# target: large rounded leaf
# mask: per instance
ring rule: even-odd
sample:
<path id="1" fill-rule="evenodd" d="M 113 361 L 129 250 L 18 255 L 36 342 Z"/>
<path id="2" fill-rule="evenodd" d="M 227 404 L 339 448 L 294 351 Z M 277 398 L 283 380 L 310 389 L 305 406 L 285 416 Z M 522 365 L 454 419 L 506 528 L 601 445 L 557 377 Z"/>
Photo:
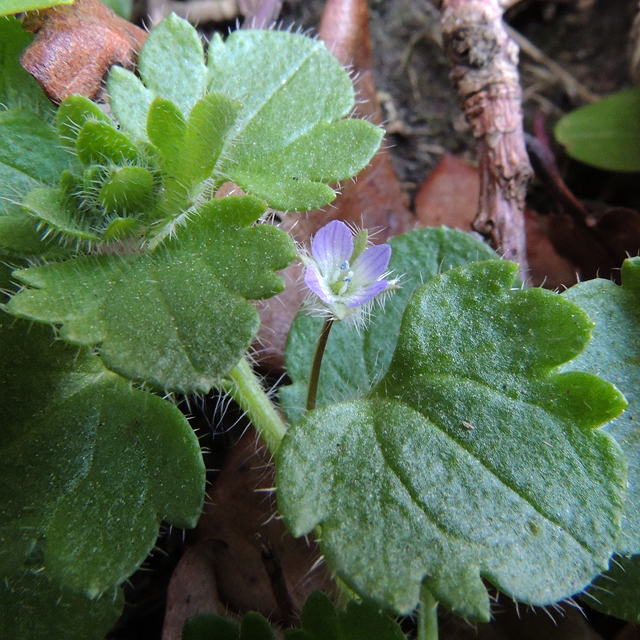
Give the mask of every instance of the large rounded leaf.
<path id="1" fill-rule="evenodd" d="M 329 565 L 357 591 L 405 614 L 415 608 L 423 580 L 436 599 L 465 616 L 488 619 L 489 601 L 482 576 L 518 600 L 533 604 L 546 605 L 578 592 L 606 567 L 620 528 L 626 478 L 624 460 L 611 436 L 593 429 L 618 415 L 627 403 L 613 385 L 587 373 L 558 374 L 555 369 L 581 352 L 588 342 L 592 325 L 585 313 L 556 294 L 538 289 L 511 291 L 518 265 L 502 261 L 488 261 L 460 267 L 435 278 L 416 291 L 405 313 L 400 336 L 389 370 L 370 398 L 312 411 L 285 435 L 277 460 L 278 506 L 292 532 L 301 536 L 320 524 L 323 551 Z"/>

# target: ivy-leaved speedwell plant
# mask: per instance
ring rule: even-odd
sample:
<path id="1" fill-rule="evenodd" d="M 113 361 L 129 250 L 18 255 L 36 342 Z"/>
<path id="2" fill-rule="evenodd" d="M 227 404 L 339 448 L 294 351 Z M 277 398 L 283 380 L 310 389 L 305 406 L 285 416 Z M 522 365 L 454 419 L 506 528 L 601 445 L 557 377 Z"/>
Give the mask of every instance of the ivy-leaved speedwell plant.
<path id="1" fill-rule="evenodd" d="M 100 639 L 122 610 L 120 586 L 143 561 L 155 541 L 161 520 L 182 528 L 196 525 L 204 495 L 204 467 L 196 435 L 165 394 L 226 391 L 244 408 L 275 457 L 279 510 L 293 534 L 317 533 L 329 568 L 365 602 L 339 614 L 319 596 L 308 607 L 347 629 L 381 617 L 391 639 L 402 631 L 379 612 L 435 614 L 435 600 L 469 618 L 487 620 L 491 610 L 484 580 L 521 602 L 545 605 L 579 593 L 607 568 L 611 556 L 637 554 L 634 424 L 617 417 L 634 397 L 635 359 L 601 368 L 601 338 L 590 344 L 591 332 L 606 336 L 608 317 L 593 313 L 584 296 L 614 305 L 622 326 L 634 327 L 636 258 L 628 262 L 621 287 L 580 285 L 565 295 L 515 286 L 516 269 L 468 234 L 441 228 L 415 231 L 373 248 L 365 231 L 354 233 L 338 221 L 320 230 L 306 254 L 306 281 L 323 318 L 302 312 L 293 324 L 285 356 L 291 385 L 279 389 L 285 424 L 245 358 L 260 323 L 251 301 L 273 297 L 285 286 L 276 272 L 297 258 L 291 237 L 263 220 L 267 209 L 298 211 L 326 206 L 335 196 L 333 184 L 365 168 L 381 142 L 381 129 L 351 117 L 355 96 L 349 76 L 319 41 L 291 33 L 246 30 L 211 40 L 206 55 L 196 30 L 173 14 L 153 30 L 140 53 L 137 74 L 114 66 L 106 82 L 111 112 L 81 96 L 70 96 L 54 111 L 18 64 L 17 55 L 27 40 L 15 18 L 0 23 L 0 36 L 11 53 L 1 57 L 0 118 L 0 245 L 5 303 L 0 326 L 4 420 L 0 493 L 0 636 Z M 634 332 L 617 332 L 616 349 L 635 354 Z M 248 195 L 216 198 L 220 186 L 232 180 Z M 637 616 L 639 598 L 632 596 L 620 615 Z M 314 635 L 317 622 L 304 621 L 301 635 Z M 387 292 L 385 306 L 369 303 Z"/>

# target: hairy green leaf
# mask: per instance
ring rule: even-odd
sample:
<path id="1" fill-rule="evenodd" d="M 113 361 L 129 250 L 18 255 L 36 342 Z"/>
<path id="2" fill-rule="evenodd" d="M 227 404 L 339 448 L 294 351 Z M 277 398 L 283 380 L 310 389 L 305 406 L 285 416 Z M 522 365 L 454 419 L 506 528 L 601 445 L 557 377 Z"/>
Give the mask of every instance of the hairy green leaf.
<path id="1" fill-rule="evenodd" d="M 159 523 L 162 519 L 181 527 L 194 527 L 200 514 L 204 492 L 204 467 L 196 436 L 178 409 L 163 399 L 130 387 L 129 383 L 106 371 L 97 358 L 59 342 L 51 344 L 51 331 L 45 327 L 32 327 L 27 335 L 28 325 L 3 314 L 0 334 L 3 382 L 0 392 L 5 414 L 1 441 L 0 526 L 4 543 L 0 552 L 0 569 L 6 577 L 23 568 L 45 567 L 46 575 L 60 585 L 93 598 L 125 580 L 141 564 L 157 539 Z"/>
<path id="2" fill-rule="evenodd" d="M 121 615 L 124 604 L 124 598 L 119 588 L 96 599 L 91 599 L 84 595 L 75 593 L 48 580 L 44 573 L 37 570 L 31 571 L 20 571 L 0 581 L 0 637 L 5 638 L 37 640 L 101 640 Z"/>
<path id="3" fill-rule="evenodd" d="M 321 592 L 315 592 L 309 596 L 304 605 L 301 616 L 301 629 L 285 630 L 285 640 L 407 640 L 401 628 L 391 617 L 379 610 L 379 608 L 367 602 L 358 603 L 352 600 L 348 604 L 346 610 L 338 611 L 328 596 Z"/>
<path id="4" fill-rule="evenodd" d="M 564 293 L 563 297 L 580 306 L 595 324 L 591 341 L 585 350 L 574 360 L 564 365 L 562 371 L 586 371 L 599 376 L 614 384 L 625 396 L 629 404 L 628 409 L 604 428 L 618 442 L 628 461 L 628 486 L 625 504 L 625 517 L 622 524 L 622 535 L 616 547 L 616 552 L 623 555 L 640 553 L 640 367 L 640 258 L 633 258 L 625 261 L 622 268 L 622 287 L 608 280 L 596 279 L 576 285 Z"/>
<path id="5" fill-rule="evenodd" d="M 319 384 L 317 407 L 333 402 L 357 398 L 368 392 L 382 377 L 389 366 L 400 330 L 402 314 L 412 294 L 417 287 L 443 271 L 471 262 L 498 256 L 484 243 L 464 232 L 441 227 L 416 230 L 389 241 L 393 251 L 389 267 L 393 277 L 400 277 L 401 288 L 385 302 L 384 307 L 375 309 L 364 329 L 358 331 L 349 323 L 334 323 L 323 361 Z M 285 355 L 287 371 L 294 384 L 280 388 L 279 397 L 291 425 L 297 422 L 305 412 L 307 387 L 316 345 L 323 321 L 311 316 L 308 309 L 303 309 L 296 318 L 289 333 Z"/>
<path id="6" fill-rule="evenodd" d="M 13 276 L 29 287 L 10 299 L 8 310 L 16 316 L 61 325 L 59 337 L 74 344 L 99 346 L 100 355 L 107 367 L 130 379 L 146 382 L 160 388 L 185 392 L 206 392 L 235 365 L 249 346 L 259 326 L 259 317 L 254 307 L 246 300 L 268 298 L 283 289 L 283 280 L 273 272 L 285 267 L 296 257 L 295 248 L 288 235 L 270 225 L 249 226 L 266 210 L 262 202 L 250 197 L 230 197 L 211 201 L 202 206 L 186 231 L 179 230 L 176 238 L 151 253 L 124 257 L 111 255 L 89 256 L 15 272 Z"/>
<path id="7" fill-rule="evenodd" d="M 618 92 L 593 104 L 584 106 L 569 113 L 558 122 L 555 129 L 555 136 L 566 148 L 568 154 L 576 159 L 599 168 L 616 171 L 640 171 L 640 88 L 635 87 Z"/>
<path id="8" fill-rule="evenodd" d="M 290 33 L 265 30 L 244 30 L 231 33 L 224 45 L 215 36 L 209 48 L 210 91 L 222 91 L 243 103 L 238 120 L 223 151 L 223 161 L 220 171 L 249 192 L 264 198 L 273 208 L 299 210 L 318 208 L 334 198 L 334 190 L 322 183 L 344 179 L 357 173 L 366 166 L 380 144 L 383 133 L 381 129 L 361 120 L 343 120 L 354 108 L 354 91 L 349 77 L 321 41 Z"/>
<path id="9" fill-rule="evenodd" d="M 66 588 L 93 598 L 124 581 L 139 566 L 155 543 L 162 518 L 179 527 L 194 527 L 200 514 L 204 493 L 204 468 L 197 438 L 179 410 L 165 400 L 139 390 L 103 368 L 98 358 L 57 341 L 53 343 L 50 328 L 31 327 L 2 313 L 0 358 L 3 375 L 0 397 L 5 417 L 0 443 L 0 528 L 4 545 L 0 548 L 0 573 L 8 578 L 23 569 L 43 570 L 48 578 Z"/>
<path id="10" fill-rule="evenodd" d="M 56 125 L 61 141 L 71 147 L 75 147 L 78 136 L 86 122 L 100 122 L 108 125 L 112 124 L 109 118 L 98 106 L 98 105 L 87 98 L 78 94 L 72 94 L 61 103 L 56 113 Z"/>
<path id="11" fill-rule="evenodd" d="M 107 85 L 114 113 L 125 131 L 141 141 L 151 140 L 156 144 L 169 137 L 161 128 L 153 137 L 147 119 L 154 97 L 171 101 L 185 120 L 206 91 L 224 96 L 242 106 L 237 113 L 225 104 L 228 125 L 220 133 L 221 148 L 212 144 L 213 174 L 217 182 L 233 180 L 245 190 L 267 201 L 270 206 L 283 210 L 304 210 L 324 206 L 336 196 L 334 190 L 326 184 L 353 176 L 366 166 L 380 144 L 384 131 L 368 122 L 347 118 L 354 106 L 354 93 L 350 79 L 322 42 L 295 34 L 265 30 L 235 31 L 224 44 L 218 36 L 213 38 L 209 51 L 207 73 L 197 32 L 185 21 L 172 15 L 153 31 L 140 52 L 140 81 L 132 74 L 119 68 L 112 70 Z M 174 144 L 168 138 L 164 147 Z M 196 126 L 203 129 L 204 120 Z M 201 160 L 207 155 L 200 151 Z"/>
<path id="12" fill-rule="evenodd" d="M 322 549 L 329 566 L 360 593 L 405 614 L 416 606 L 422 581 L 438 601 L 466 616 L 488 620 L 489 598 L 481 577 L 517 599 L 532 604 L 549 604 L 580 591 L 605 568 L 619 532 L 627 468 L 614 439 L 593 429 L 617 416 L 627 404 L 612 384 L 587 373 L 557 373 L 557 367 L 580 353 L 588 342 L 592 325 L 583 310 L 558 295 L 541 289 L 511 291 L 518 265 L 502 261 L 487 261 L 460 267 L 435 278 L 415 292 L 405 312 L 397 347 L 387 373 L 369 399 L 334 405 L 311 412 L 286 434 L 277 457 L 278 505 L 288 527 L 298 536 L 321 526 Z"/>
<path id="13" fill-rule="evenodd" d="M 602 278 L 578 284 L 567 291 L 564 296 L 584 309 L 595 324 L 592 340 L 583 353 L 574 361 L 565 365 L 564 370 L 584 370 L 598 375 L 615 384 L 624 394 L 629 404 L 628 410 L 604 428 L 620 445 L 628 461 L 628 481 L 625 505 L 625 517 L 622 522 L 622 534 L 615 549 L 619 556 L 612 561 L 611 569 L 598 579 L 588 591 L 586 601 L 595 608 L 633 622 L 640 620 L 640 589 L 639 585 L 640 555 L 628 558 L 622 556 L 640 553 L 640 368 L 638 364 L 640 357 L 640 257 L 626 260 L 622 268 L 622 286 Z"/>
<path id="14" fill-rule="evenodd" d="M 0 112 L 0 249 L 20 254 L 32 254 L 45 253 L 51 249 L 49 243 L 42 241 L 41 235 L 36 228 L 37 221 L 20 206 L 21 198 L 35 188 L 55 184 L 63 170 L 71 165 L 71 157 L 60 145 L 58 137 L 52 126 L 37 114 L 29 110 L 12 109 Z"/>
<path id="15" fill-rule="evenodd" d="M 640 554 L 628 557 L 615 555 L 611 558 L 610 569 L 598 577 L 581 597 L 591 607 L 604 613 L 636 624 L 640 623 Z"/>

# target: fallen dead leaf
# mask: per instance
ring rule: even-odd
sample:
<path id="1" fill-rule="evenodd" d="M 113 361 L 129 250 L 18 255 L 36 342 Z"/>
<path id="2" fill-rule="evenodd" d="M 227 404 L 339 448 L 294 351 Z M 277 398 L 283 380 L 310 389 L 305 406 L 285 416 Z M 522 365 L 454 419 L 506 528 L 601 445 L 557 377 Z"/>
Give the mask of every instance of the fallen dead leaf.
<path id="1" fill-rule="evenodd" d="M 99 95 L 103 78 L 113 64 L 117 64 L 127 68 L 133 68 L 139 50 L 148 35 L 145 31 L 121 18 L 98 0 L 77 0 L 73 4 L 54 7 L 27 14 L 23 22 L 24 31 L 38 34 L 21 56 L 21 64 L 40 84 L 48 97 L 54 102 L 59 103 L 74 92 L 93 99 Z"/>
<path id="2" fill-rule="evenodd" d="M 212 614 L 225 615 L 226 608 L 218 596 L 214 568 L 215 557 L 213 547 L 208 543 L 198 543 L 187 550 L 174 571 L 168 589 L 166 611 L 162 635 L 162 640 L 177 640 L 181 638 L 183 625 L 186 619 L 196 614 Z"/>
<path id="3" fill-rule="evenodd" d="M 176 630 L 181 629 L 185 619 L 195 611 L 212 612 L 229 610 L 241 615 L 249 611 L 256 611 L 276 622 L 282 618 L 262 553 L 265 540 L 281 569 L 296 614 L 310 593 L 319 589 L 331 594 L 335 589 L 324 564 L 320 563 L 317 545 L 311 540 L 293 538 L 276 515 L 275 498 L 272 491 L 274 480 L 269 454 L 259 442 L 255 431 L 251 428 L 230 452 L 222 470 L 209 493 L 210 501 L 205 507 L 196 530 L 197 543 L 182 558 L 171 580 L 162 640 L 177 640 Z"/>
<path id="4" fill-rule="evenodd" d="M 443 225 L 469 232 L 476 214 L 480 184 L 478 170 L 450 154 L 445 154 L 437 166 L 420 188 L 415 200 L 416 214 L 421 226 L 436 226 Z M 525 209 L 525 223 L 529 269 L 526 274 L 528 285 L 554 289 L 571 286 L 579 280 L 576 266 L 558 254 L 549 236 L 549 220 L 530 209 Z"/>
<path id="5" fill-rule="evenodd" d="M 428 177 L 417 192 L 415 200 L 415 212 L 421 226 L 438 226 L 443 225 L 471 232 L 471 226 L 476 214 L 478 204 L 480 184 L 478 170 L 451 154 L 446 153 L 433 171 Z"/>

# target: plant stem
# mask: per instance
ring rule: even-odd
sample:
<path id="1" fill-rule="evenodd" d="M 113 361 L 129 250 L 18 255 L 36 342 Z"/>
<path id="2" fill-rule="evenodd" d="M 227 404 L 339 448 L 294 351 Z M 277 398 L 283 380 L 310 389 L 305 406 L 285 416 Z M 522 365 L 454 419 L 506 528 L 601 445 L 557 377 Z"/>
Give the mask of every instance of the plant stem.
<path id="1" fill-rule="evenodd" d="M 421 590 L 420 602 L 418 612 L 418 629 L 417 640 L 438 640 L 438 620 L 437 611 L 438 603 L 428 589 L 423 586 Z"/>
<path id="2" fill-rule="evenodd" d="M 275 454 L 286 432 L 286 426 L 276 410 L 248 361 L 244 357 L 230 372 L 228 378 L 224 380 L 221 386 L 238 404 L 247 414 L 249 418 L 272 454 Z"/>
<path id="3" fill-rule="evenodd" d="M 307 412 L 315 409 L 316 405 L 319 379 L 322 361 L 330 331 L 334 321 L 335 320 L 331 317 L 325 319 L 318 341 L 312 366 L 309 383 L 306 406 Z"/>

